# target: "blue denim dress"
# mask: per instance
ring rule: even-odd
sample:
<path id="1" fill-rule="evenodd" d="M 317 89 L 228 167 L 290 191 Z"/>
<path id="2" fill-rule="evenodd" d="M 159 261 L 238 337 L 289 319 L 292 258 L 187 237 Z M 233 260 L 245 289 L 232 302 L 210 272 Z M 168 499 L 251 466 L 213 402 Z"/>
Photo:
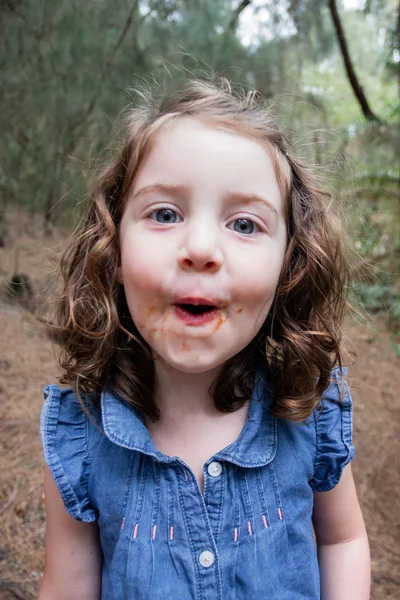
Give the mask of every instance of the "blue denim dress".
<path id="1" fill-rule="evenodd" d="M 270 410 L 271 402 L 262 375 L 258 374 L 249 409 L 248 420 L 236 441 L 209 458 L 204 466 L 205 486 L 203 495 L 190 468 L 179 458 L 165 455 L 157 450 L 140 415 L 120 398 L 106 391 L 102 394 L 100 411 L 87 402 L 91 416 L 89 420 L 71 389 L 48 386 L 44 389 L 45 401 L 41 416 L 41 436 L 45 458 L 69 514 L 78 521 L 98 523 L 103 556 L 102 573 L 102 600 L 258 600 L 311 600 L 320 598 L 319 571 L 312 527 L 313 491 L 329 491 L 338 483 L 344 466 L 355 456 L 352 441 L 352 402 L 346 381 L 342 389 L 340 371 L 335 369 L 320 406 L 305 422 L 297 424 L 273 417 Z"/>

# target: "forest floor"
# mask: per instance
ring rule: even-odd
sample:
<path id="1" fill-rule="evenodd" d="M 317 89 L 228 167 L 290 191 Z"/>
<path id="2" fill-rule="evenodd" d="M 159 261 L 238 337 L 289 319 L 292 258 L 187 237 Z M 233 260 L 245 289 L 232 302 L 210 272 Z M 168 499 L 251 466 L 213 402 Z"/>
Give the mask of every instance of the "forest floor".
<path id="1" fill-rule="evenodd" d="M 41 324 L 30 313 L 10 300 L 4 290 L 7 280 L 17 271 L 28 276 L 33 285 L 33 297 L 30 301 L 39 315 L 45 316 L 49 276 L 66 235 L 60 229 L 45 237 L 40 219 L 14 212 L 6 218 L 4 229 L 6 233 L 5 245 L 0 250 L 0 335 L 0 446 L 2 453 L 0 491 L 0 567 L 1 571 L 0 600 L 32 600 L 36 597 L 43 568 L 45 525 L 43 488 L 43 461 L 38 431 L 42 398 L 41 389 L 49 382 L 56 382 L 58 370 L 54 349 Z M 357 360 L 350 370 L 350 381 L 354 402 L 354 437 L 356 449 L 353 470 L 370 540 L 373 578 L 372 600 L 400 600 L 400 359 L 395 350 L 395 336 L 387 328 L 387 318 L 378 315 L 366 326 L 351 320 L 346 327 L 348 346 L 357 353 Z"/>

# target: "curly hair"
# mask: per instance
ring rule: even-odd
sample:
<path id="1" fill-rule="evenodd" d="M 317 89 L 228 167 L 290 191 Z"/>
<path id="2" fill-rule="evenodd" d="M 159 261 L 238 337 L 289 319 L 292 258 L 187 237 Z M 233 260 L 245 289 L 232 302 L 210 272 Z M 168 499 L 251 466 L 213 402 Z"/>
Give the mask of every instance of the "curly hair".
<path id="1" fill-rule="evenodd" d="M 269 386 L 273 396 L 273 411 L 276 416 L 294 421 L 304 420 L 318 404 L 322 393 L 329 383 L 331 370 L 336 365 L 342 366 L 341 327 L 347 303 L 349 268 L 339 216 L 335 211 L 332 195 L 320 188 L 307 168 L 295 158 L 289 143 L 256 93 L 233 91 L 226 79 L 215 82 L 191 80 L 160 98 L 145 97 L 145 105 L 129 110 L 125 124 L 125 138 L 112 159 L 102 170 L 87 204 L 85 214 L 61 260 L 63 288 L 56 307 L 58 337 L 63 342 L 59 362 L 65 372 L 59 381 L 72 386 L 79 393 L 91 394 L 92 402 L 97 403 L 101 392 L 106 386 L 151 419 L 159 419 L 159 410 L 154 399 L 155 375 L 151 349 L 137 329 L 129 313 L 123 286 L 118 279 L 118 268 L 120 263 L 119 228 L 126 200 L 139 167 L 148 154 L 153 136 L 169 120 L 185 117 L 193 117 L 218 127 L 226 128 L 262 143 L 272 160 L 285 207 L 288 241 L 284 262 L 273 303 L 265 322 L 252 342 L 225 364 L 219 376 L 210 389 L 216 408 L 225 413 L 241 407 L 251 394 L 257 368 L 261 365 L 267 369 Z"/>

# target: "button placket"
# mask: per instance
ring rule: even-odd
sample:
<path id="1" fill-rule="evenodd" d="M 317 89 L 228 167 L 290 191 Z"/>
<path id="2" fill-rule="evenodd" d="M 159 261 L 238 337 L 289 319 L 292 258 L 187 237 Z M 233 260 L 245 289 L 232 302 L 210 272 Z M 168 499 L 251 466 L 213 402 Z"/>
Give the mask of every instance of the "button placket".
<path id="1" fill-rule="evenodd" d="M 179 480 L 179 491 L 183 517 L 187 531 L 190 547 L 194 561 L 197 563 L 199 572 L 201 579 L 199 579 L 199 596 L 204 600 L 222 600 L 221 576 L 217 550 L 212 526 L 209 517 L 203 495 L 202 495 L 198 486 L 196 490 L 191 489 L 184 485 L 184 480 L 180 476 Z"/>
<path id="2" fill-rule="evenodd" d="M 218 544 L 219 535 L 221 523 L 223 496 L 226 485 L 225 478 L 227 475 L 227 471 L 226 464 L 220 462 L 216 460 L 213 460 L 204 468 L 205 474 L 204 500 L 207 511 L 208 518 L 211 526 L 215 542 Z"/>

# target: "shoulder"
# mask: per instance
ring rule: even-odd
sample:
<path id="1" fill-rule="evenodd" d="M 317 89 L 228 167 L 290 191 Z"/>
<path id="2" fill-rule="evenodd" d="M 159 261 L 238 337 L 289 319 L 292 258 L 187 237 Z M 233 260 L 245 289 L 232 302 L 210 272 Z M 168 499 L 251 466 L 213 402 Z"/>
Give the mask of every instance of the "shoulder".
<path id="1" fill-rule="evenodd" d="M 67 419 L 67 422 L 72 424 L 76 422 L 82 421 L 85 414 L 81 403 L 76 395 L 71 388 L 62 389 L 57 385 L 47 385 L 43 390 L 44 402 L 41 414 L 41 425 L 48 427 L 56 425 L 61 415 Z"/>
<path id="2" fill-rule="evenodd" d="M 314 475 L 310 483 L 314 491 L 328 491 L 337 485 L 339 481 L 344 468 L 352 459 L 355 453 L 353 442 L 353 403 L 347 379 L 347 369 L 334 368 L 331 373 L 331 382 L 324 392 L 319 405 L 313 412 L 313 418 L 315 430 L 316 456 L 314 470 Z"/>
<path id="3" fill-rule="evenodd" d="M 62 389 L 57 385 L 48 385 L 43 389 L 44 401 L 41 412 L 40 419 L 40 432 L 45 454 L 47 449 L 54 444 L 64 442 L 75 440 L 79 440 L 82 447 L 88 444 L 88 440 L 89 432 L 98 429 L 101 433 L 101 420 L 100 411 L 94 407 L 92 403 L 88 397 L 84 395 L 78 397 L 71 388 Z"/>
<path id="4" fill-rule="evenodd" d="M 313 491 L 328 491 L 335 487 L 340 480 L 344 467 L 351 461 L 355 454 L 353 442 L 353 405 L 350 390 L 346 379 L 347 375 L 347 369 L 336 368 L 331 371 L 330 382 L 324 391 L 317 406 L 303 422 L 296 422 L 278 418 L 278 430 L 281 436 L 280 441 L 281 455 L 283 451 L 284 461 L 297 460 L 300 456 L 306 469 L 309 484 Z"/>
<path id="5" fill-rule="evenodd" d="M 81 402 L 71 388 L 63 389 L 56 385 L 50 385 L 43 389 L 44 399 L 40 420 L 40 434 L 45 460 L 62 497 L 65 506 L 70 515 L 79 520 L 89 522 L 95 519 L 94 511 L 88 500 L 88 480 L 91 467 L 91 458 L 89 450 L 89 433 L 97 428 L 96 413 L 87 398 L 82 397 Z"/>

